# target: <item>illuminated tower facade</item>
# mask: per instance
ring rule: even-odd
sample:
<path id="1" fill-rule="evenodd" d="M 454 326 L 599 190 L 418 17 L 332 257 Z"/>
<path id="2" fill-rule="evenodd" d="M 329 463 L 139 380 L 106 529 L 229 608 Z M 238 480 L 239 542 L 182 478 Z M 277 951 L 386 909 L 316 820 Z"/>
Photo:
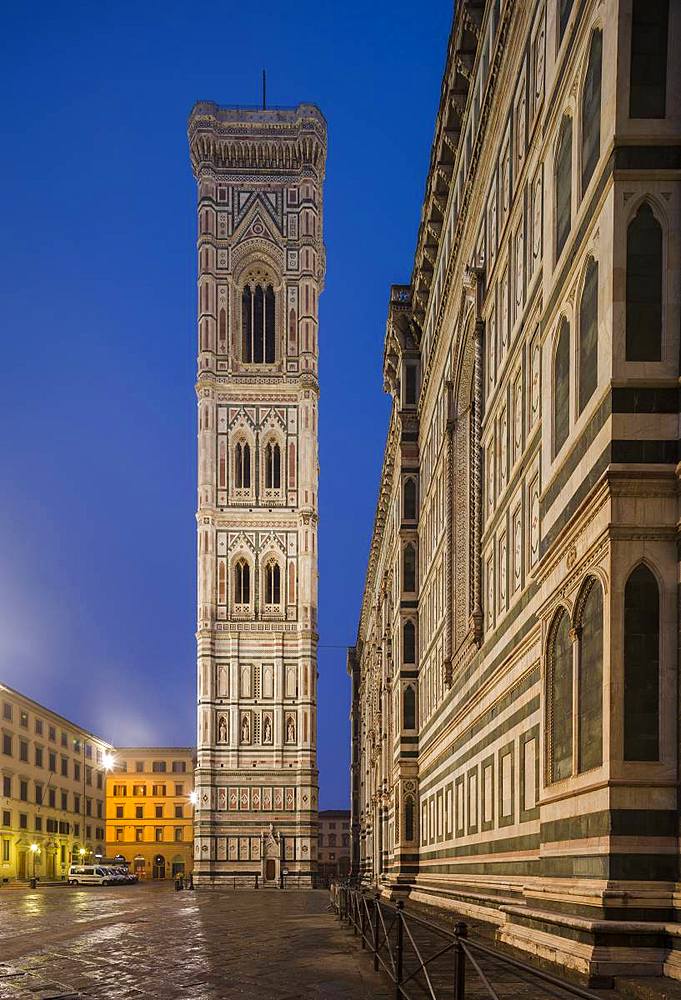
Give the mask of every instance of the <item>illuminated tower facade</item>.
<path id="1" fill-rule="evenodd" d="M 322 237 L 322 190 L 326 150 L 326 125 L 321 112 L 311 104 L 273 111 L 224 107 L 202 102 L 195 106 L 188 122 L 191 160 L 198 187 L 198 501 L 197 524 L 198 592 L 198 712 L 194 874 L 198 885 L 259 876 L 265 884 L 278 882 L 282 871 L 309 875 L 316 869 L 318 788 L 316 757 L 318 428 L 318 299 L 324 285 L 325 259 Z"/>

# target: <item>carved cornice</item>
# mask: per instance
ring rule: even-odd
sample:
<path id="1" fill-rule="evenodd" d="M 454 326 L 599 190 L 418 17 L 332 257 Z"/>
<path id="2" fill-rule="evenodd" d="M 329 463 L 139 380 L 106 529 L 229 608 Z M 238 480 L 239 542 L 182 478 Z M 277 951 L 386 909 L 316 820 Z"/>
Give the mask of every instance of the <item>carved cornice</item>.
<path id="1" fill-rule="evenodd" d="M 318 108 L 310 104 L 301 104 L 294 108 L 259 109 L 238 107 L 221 107 L 211 102 L 199 102 L 193 108 L 189 119 L 188 132 L 192 165 L 196 178 L 203 169 L 213 169 L 243 171 L 265 170 L 296 173 L 305 169 L 312 170 L 321 182 L 324 176 L 326 149 L 326 122 Z"/>

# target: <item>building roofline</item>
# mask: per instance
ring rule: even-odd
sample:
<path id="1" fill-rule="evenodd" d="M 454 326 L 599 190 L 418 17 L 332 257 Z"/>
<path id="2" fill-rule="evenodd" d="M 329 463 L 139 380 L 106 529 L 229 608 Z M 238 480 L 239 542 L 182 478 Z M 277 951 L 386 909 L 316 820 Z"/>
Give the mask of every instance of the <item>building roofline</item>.
<path id="1" fill-rule="evenodd" d="M 20 698 L 31 705 L 45 713 L 49 713 L 57 719 L 63 724 L 68 726 L 73 729 L 77 730 L 82 734 L 100 743 L 113 750 L 117 749 L 113 744 L 55 711 L 47 706 L 43 705 L 35 700 L 11 687 L 3 682 L 0 682 L 0 692 L 5 691 L 12 695 Z"/>
<path id="2" fill-rule="evenodd" d="M 148 753 L 165 752 L 196 754 L 196 747 L 166 746 L 122 746 L 114 748 L 118 754 L 129 753 Z"/>

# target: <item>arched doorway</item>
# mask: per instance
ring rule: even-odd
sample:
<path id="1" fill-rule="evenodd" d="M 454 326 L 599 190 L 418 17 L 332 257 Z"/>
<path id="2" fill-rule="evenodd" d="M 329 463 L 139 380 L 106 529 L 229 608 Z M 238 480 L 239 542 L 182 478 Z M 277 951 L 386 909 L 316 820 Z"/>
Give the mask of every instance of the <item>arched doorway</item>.
<path id="1" fill-rule="evenodd" d="M 274 858 L 267 858 L 265 864 L 265 881 L 273 881 L 276 876 L 276 866 Z"/>
<path id="2" fill-rule="evenodd" d="M 155 855 L 153 860 L 152 877 L 154 879 L 165 879 L 165 874 L 166 864 L 164 856 L 160 854 Z"/>

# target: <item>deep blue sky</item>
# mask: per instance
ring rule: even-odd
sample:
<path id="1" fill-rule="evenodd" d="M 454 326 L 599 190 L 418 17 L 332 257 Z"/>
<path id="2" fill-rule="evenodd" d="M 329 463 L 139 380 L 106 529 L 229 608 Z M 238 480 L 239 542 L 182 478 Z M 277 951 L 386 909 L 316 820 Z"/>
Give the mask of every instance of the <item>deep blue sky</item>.
<path id="1" fill-rule="evenodd" d="M 348 689 L 344 648 L 355 636 L 389 407 L 382 390 L 381 358 L 389 284 L 409 280 L 451 13 L 451 0 L 329 3 L 33 3 L 4 4 L 0 16 L 0 86 L 4 121 L 0 178 L 0 680 L 119 744 L 193 744 L 195 709 L 195 192 L 186 143 L 186 118 L 196 99 L 239 104 L 258 103 L 261 66 L 268 69 L 268 100 L 274 104 L 318 103 L 328 120 L 329 148 L 325 194 L 326 290 L 321 300 L 319 761 L 322 808 L 348 805 Z"/>

